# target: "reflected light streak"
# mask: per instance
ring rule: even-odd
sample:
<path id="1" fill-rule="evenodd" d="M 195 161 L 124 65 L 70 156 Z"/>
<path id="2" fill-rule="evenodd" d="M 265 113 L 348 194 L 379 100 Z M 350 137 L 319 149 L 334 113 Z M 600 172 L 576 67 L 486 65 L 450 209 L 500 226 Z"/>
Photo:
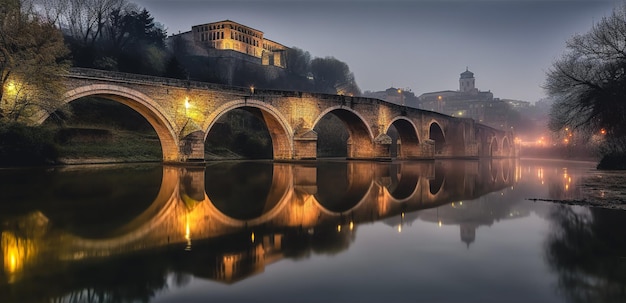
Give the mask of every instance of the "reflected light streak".
<path id="1" fill-rule="evenodd" d="M 190 251 L 191 249 L 191 243 L 190 230 L 190 226 L 189 217 L 187 216 L 185 216 L 185 238 L 187 241 L 187 245 L 185 248 L 185 250 Z"/>

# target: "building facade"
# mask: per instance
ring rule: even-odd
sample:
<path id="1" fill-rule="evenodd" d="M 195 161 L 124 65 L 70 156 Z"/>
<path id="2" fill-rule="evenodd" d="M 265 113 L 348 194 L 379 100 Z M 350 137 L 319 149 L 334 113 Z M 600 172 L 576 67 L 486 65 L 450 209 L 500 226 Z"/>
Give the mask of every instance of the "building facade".
<path id="1" fill-rule="evenodd" d="M 459 83 L 459 89 L 455 91 L 451 90 L 440 91 L 424 93 L 418 97 L 419 101 L 419 108 L 438 112 L 457 117 L 471 118 L 480 123 L 501 129 L 509 129 L 508 114 L 510 110 L 510 105 L 502 100 L 494 97 L 492 91 L 481 91 L 475 87 L 475 79 L 474 74 L 467 69 L 460 74 Z"/>
<path id="2" fill-rule="evenodd" d="M 285 68 L 285 51 L 289 49 L 281 44 L 268 39 L 264 38 L 264 33 L 261 31 L 230 20 L 221 21 L 192 26 L 191 32 L 180 34 L 189 36 L 194 44 L 206 49 L 221 50 L 230 50 L 256 58 L 260 60 L 260 64 L 280 67 Z"/>

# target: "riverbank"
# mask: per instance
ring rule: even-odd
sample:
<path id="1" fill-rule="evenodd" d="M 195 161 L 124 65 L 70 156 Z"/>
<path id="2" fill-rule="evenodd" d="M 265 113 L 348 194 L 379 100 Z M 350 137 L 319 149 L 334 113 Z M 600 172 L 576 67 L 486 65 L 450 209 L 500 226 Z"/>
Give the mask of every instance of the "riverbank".
<path id="1" fill-rule="evenodd" d="M 590 162 L 590 167 L 580 179 L 574 181 L 571 187 L 565 189 L 569 192 L 561 197 L 529 197 L 525 200 L 536 201 L 542 201 L 568 205 L 575 205 L 589 207 L 596 207 L 612 209 L 626 210 L 626 171 L 622 170 L 603 170 L 595 169 Z M 567 171 L 563 175 L 565 178 Z M 552 191 L 557 191 L 556 188 Z"/>

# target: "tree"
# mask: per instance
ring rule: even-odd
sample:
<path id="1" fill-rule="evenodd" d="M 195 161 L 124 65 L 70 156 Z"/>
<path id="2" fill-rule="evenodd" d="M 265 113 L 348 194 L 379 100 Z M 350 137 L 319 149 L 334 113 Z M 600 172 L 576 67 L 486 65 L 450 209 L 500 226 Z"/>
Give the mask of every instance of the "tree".
<path id="1" fill-rule="evenodd" d="M 581 135 L 589 137 L 594 135 L 603 134 L 604 139 L 601 152 L 605 155 L 617 153 L 626 155 L 626 5 L 615 9 L 611 15 L 603 18 L 591 28 L 589 32 L 573 36 L 566 44 L 567 50 L 561 58 L 555 61 L 547 74 L 547 78 L 544 86 L 549 96 L 555 100 L 551 109 L 549 125 L 551 130 L 557 132 L 567 129 L 576 131 Z"/>
<path id="2" fill-rule="evenodd" d="M 353 73 L 351 73 L 347 64 L 333 57 L 327 57 L 323 58 L 316 58 L 311 61 L 310 67 L 316 83 L 316 89 L 321 92 L 325 93 L 349 95 L 360 95 L 360 91 L 355 81 Z"/>
<path id="3" fill-rule="evenodd" d="M 287 57 L 286 67 L 289 73 L 293 75 L 302 77 L 306 77 L 309 71 L 311 62 L 311 58 L 310 53 L 301 49 L 296 47 L 292 47 L 287 50 Z"/>
<path id="4" fill-rule="evenodd" d="M 43 21 L 24 0 L 0 0 L 0 101 L 1 99 L 0 114 L 5 120 L 18 121 L 28 118 L 38 110 L 43 110 L 49 113 L 54 112 L 60 105 L 63 86 L 59 75 L 66 73 L 69 66 L 65 58 L 68 52 L 65 46 L 61 32 L 51 23 Z"/>

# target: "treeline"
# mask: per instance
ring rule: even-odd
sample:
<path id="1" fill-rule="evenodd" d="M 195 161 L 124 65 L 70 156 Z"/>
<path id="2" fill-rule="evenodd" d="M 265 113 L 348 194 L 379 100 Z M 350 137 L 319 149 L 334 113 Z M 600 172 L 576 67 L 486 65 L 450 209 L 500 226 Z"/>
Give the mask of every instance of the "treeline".
<path id="1" fill-rule="evenodd" d="M 296 47 L 290 48 L 286 53 L 286 69 L 264 66 L 231 58 L 216 58 L 194 55 L 193 46 L 176 35 L 168 39 L 166 28 L 152 17 L 149 11 L 125 0 L 33 0 L 37 3 L 43 19 L 56 25 L 62 32 L 69 50 L 72 66 L 150 75 L 211 82 L 239 86 L 253 85 L 260 88 L 296 90 L 337 94 L 361 95 L 354 76 L 347 64 L 333 57 L 319 58 L 312 58 L 308 52 Z"/>

